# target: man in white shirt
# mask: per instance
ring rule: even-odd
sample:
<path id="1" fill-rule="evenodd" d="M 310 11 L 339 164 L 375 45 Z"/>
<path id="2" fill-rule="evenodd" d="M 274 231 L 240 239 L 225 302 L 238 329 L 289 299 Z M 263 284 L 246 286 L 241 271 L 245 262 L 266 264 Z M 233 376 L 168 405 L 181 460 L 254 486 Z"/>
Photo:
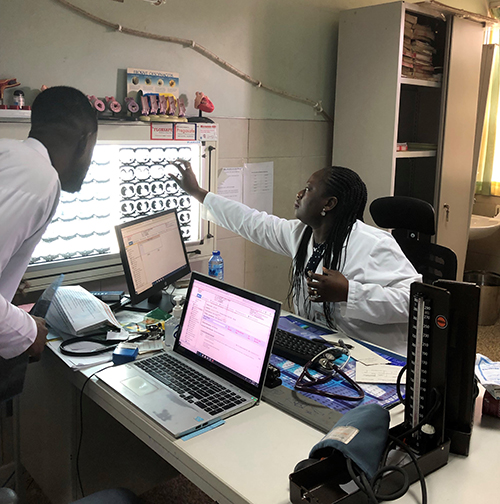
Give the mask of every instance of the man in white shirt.
<path id="1" fill-rule="evenodd" d="M 38 357 L 43 350 L 48 332 L 43 319 L 31 316 L 11 303 L 34 250 L 55 213 L 59 200 L 60 190 L 71 192 L 79 191 L 89 168 L 97 136 L 97 116 L 87 97 L 75 88 L 60 86 L 47 89 L 39 94 L 33 103 L 29 138 L 24 141 L 0 139 L 0 318 L 0 357 L 10 359 L 26 352 L 31 356 Z"/>

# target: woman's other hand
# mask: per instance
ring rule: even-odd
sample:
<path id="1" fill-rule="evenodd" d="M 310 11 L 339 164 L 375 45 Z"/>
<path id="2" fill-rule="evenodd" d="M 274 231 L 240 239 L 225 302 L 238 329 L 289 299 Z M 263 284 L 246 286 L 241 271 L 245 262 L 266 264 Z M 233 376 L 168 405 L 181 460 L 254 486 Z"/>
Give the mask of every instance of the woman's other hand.
<path id="1" fill-rule="evenodd" d="M 307 272 L 307 282 L 309 297 L 312 302 L 338 302 L 347 301 L 349 284 L 347 278 L 338 271 L 323 268 L 323 274 L 316 274 L 311 271 Z"/>
<path id="2" fill-rule="evenodd" d="M 202 204 L 208 191 L 200 187 L 196 179 L 196 177 L 192 169 L 189 161 L 178 159 L 172 163 L 179 171 L 179 176 L 170 175 L 184 191 L 197 199 Z"/>

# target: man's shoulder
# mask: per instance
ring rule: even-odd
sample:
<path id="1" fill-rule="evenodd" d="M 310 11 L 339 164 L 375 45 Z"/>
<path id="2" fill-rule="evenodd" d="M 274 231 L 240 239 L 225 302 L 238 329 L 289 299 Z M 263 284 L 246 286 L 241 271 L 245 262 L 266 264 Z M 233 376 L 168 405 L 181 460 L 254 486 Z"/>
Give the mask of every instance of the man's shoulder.
<path id="1" fill-rule="evenodd" d="M 58 175 L 51 163 L 47 152 L 43 146 L 38 141 L 30 139 L 26 140 L 4 139 L 0 139 L 0 178 L 4 184 L 14 189 L 18 187 L 27 192 L 42 193 L 47 190 L 51 190 L 58 184 Z"/>
<path id="2" fill-rule="evenodd" d="M 0 152 L 8 151 L 14 149 L 22 148 L 23 144 L 23 141 L 21 140 L 6 138 L 0 138 Z"/>

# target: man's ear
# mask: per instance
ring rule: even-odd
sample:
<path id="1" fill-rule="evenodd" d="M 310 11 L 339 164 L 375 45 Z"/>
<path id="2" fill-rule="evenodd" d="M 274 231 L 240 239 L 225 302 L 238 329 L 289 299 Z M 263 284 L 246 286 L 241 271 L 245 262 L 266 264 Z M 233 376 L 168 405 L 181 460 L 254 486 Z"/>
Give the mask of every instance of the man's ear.
<path id="1" fill-rule="evenodd" d="M 78 156 L 82 156 L 86 149 L 91 138 L 92 134 L 93 133 L 85 133 L 81 135 L 77 141 L 75 150 L 75 154 Z"/>
<path id="2" fill-rule="evenodd" d="M 324 206 L 325 211 L 329 211 L 336 207 L 338 200 L 336 197 L 331 197 L 329 198 L 328 198 L 327 202 Z"/>

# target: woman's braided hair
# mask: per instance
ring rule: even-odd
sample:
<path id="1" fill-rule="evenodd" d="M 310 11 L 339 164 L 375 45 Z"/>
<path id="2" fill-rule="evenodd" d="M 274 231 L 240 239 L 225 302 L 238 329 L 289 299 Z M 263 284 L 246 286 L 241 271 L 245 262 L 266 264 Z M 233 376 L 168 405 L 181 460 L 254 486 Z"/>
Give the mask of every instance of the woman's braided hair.
<path id="1" fill-rule="evenodd" d="M 338 201 L 336 206 L 330 211 L 334 216 L 333 222 L 327 238 L 323 262 L 324 267 L 328 269 L 341 270 L 341 262 L 346 260 L 342 253 L 346 246 L 353 226 L 357 219 L 362 221 L 367 199 L 367 191 L 366 186 L 359 176 L 350 169 L 338 166 L 325 169 L 324 188 L 324 195 L 328 197 L 336 197 Z M 312 228 L 307 226 L 302 236 L 298 250 L 292 264 L 289 298 L 298 300 L 305 281 L 305 270 L 308 246 L 312 233 Z M 326 302 L 323 305 L 326 320 L 329 326 L 333 328 L 332 309 L 330 303 Z M 306 300 L 306 314 L 310 314 L 310 301 Z"/>

